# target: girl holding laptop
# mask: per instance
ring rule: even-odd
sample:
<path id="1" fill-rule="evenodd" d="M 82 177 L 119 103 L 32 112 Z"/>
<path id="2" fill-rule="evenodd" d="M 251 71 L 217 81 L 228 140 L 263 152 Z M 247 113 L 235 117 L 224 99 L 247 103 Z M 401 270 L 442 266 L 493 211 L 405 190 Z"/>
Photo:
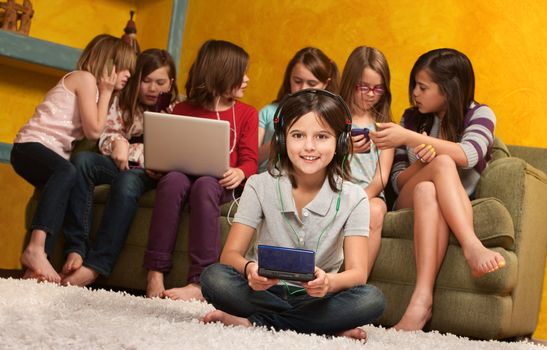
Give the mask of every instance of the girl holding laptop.
<path id="1" fill-rule="evenodd" d="M 144 259 L 144 266 L 148 271 L 147 297 L 166 297 L 177 300 L 202 299 L 200 283 L 200 275 L 204 268 L 216 262 L 219 257 L 221 244 L 219 223 L 220 205 L 231 200 L 245 179 L 257 172 L 258 146 L 258 119 L 256 109 L 239 101 L 243 96 L 249 80 L 246 74 L 249 56 L 243 49 L 232 43 L 219 40 L 209 40 L 202 45 L 195 60 L 190 69 L 185 88 L 187 99 L 174 107 L 174 114 L 229 121 L 231 130 L 230 167 L 221 178 L 206 176 L 192 176 L 176 171 L 167 172 L 158 182 L 156 200 L 152 217 L 147 250 Z M 172 252 L 175 246 L 182 207 L 188 201 L 190 208 L 189 237 L 190 267 L 186 286 L 165 291 L 163 274 L 171 270 L 172 264 Z"/>

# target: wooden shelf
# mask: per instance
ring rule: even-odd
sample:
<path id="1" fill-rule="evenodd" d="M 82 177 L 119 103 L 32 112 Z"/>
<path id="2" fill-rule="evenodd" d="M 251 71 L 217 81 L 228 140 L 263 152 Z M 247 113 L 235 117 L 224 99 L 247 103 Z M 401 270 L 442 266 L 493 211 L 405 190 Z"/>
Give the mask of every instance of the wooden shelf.
<path id="1" fill-rule="evenodd" d="M 0 30 L 0 55 L 14 59 L 57 69 L 64 71 L 70 71 L 75 69 L 76 63 L 81 53 L 80 49 L 75 48 L 23 35 L 3 30 Z"/>
<path id="2" fill-rule="evenodd" d="M 75 69 L 76 63 L 82 51 L 83 50 L 48 41 L 31 37 L 0 29 L 0 56 L 4 56 L 16 60 L 23 61 L 56 69 L 63 71 L 70 71 Z M 173 0 L 170 26 L 167 50 L 172 54 L 177 66 L 179 65 L 183 34 L 184 30 L 188 0 Z"/>

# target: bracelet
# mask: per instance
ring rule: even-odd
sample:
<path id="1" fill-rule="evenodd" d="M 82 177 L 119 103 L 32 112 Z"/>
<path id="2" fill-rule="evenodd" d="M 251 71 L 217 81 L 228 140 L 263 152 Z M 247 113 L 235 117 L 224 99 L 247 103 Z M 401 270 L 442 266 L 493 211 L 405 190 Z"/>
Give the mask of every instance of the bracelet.
<path id="1" fill-rule="evenodd" d="M 247 279 L 247 268 L 250 263 L 255 263 L 255 261 L 249 260 L 249 262 L 248 260 L 244 266 L 243 274 L 245 279 Z"/>

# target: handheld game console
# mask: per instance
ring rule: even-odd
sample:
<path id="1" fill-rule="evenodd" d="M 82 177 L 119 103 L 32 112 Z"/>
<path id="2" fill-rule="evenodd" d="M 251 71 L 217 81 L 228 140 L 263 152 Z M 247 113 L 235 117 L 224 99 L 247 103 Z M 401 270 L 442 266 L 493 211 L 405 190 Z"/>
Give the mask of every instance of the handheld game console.
<path id="1" fill-rule="evenodd" d="M 315 252 L 310 250 L 262 245 L 258 245 L 258 257 L 259 275 L 270 278 L 276 278 L 285 280 L 304 281 L 310 281 L 315 279 L 314 273 L 315 267 Z"/>

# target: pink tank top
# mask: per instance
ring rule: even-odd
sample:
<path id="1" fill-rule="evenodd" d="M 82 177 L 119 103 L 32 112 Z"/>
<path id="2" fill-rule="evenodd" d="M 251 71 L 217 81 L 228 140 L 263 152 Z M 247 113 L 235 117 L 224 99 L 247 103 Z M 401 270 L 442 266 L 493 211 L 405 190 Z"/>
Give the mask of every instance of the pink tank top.
<path id="1" fill-rule="evenodd" d="M 57 85 L 48 92 L 43 101 L 37 106 L 31 119 L 18 131 L 14 143 L 37 142 L 42 144 L 66 159 L 68 159 L 74 146 L 74 141 L 83 139 L 84 135 L 82 127 L 76 95 L 65 87 L 64 80 L 67 76 L 74 72 L 70 72 L 61 78 Z M 99 93 L 97 87 L 96 102 L 98 101 Z"/>

